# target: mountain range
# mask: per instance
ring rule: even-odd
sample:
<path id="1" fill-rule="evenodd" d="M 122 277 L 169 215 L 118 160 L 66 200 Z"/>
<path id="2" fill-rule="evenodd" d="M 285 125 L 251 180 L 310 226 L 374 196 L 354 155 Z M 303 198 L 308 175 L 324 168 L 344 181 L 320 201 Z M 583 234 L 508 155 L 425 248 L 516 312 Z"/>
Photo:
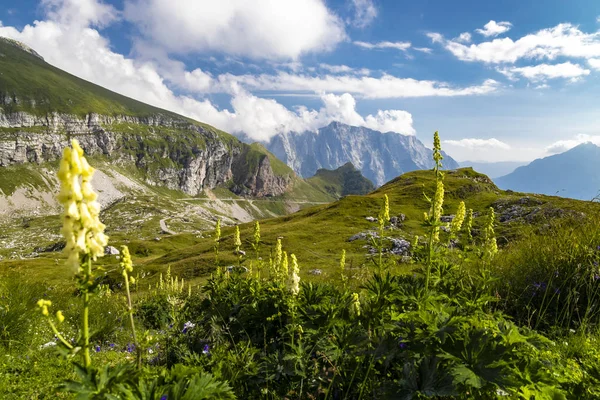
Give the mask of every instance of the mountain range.
<path id="1" fill-rule="evenodd" d="M 514 161 L 488 162 L 482 161 L 461 161 L 459 163 L 460 167 L 472 167 L 473 169 L 486 175 L 490 178 L 493 179 L 506 175 L 512 172 L 517 168 L 524 165 L 528 164 L 528 162 Z"/>
<path id="2" fill-rule="evenodd" d="M 432 150 L 427 148 L 414 136 L 400 134 L 392 132 L 384 133 L 363 127 L 351 126 L 337 122 L 332 122 L 328 126 L 321 128 L 316 132 L 288 133 L 280 134 L 271 139 L 270 143 L 266 144 L 267 149 L 293 169 L 299 176 L 308 177 L 314 175 L 319 168 L 334 169 L 350 162 L 378 187 L 408 171 L 433 168 Z M 445 169 L 454 169 L 459 167 L 458 163 L 445 153 L 443 163 Z"/>
<path id="3" fill-rule="evenodd" d="M 528 192 L 565 197 L 583 200 L 592 200 L 600 193 L 600 148 L 592 143 L 583 143 L 563 153 L 536 160 L 525 166 L 518 167 L 514 172 L 493 180 L 500 188 L 523 192 Z"/>

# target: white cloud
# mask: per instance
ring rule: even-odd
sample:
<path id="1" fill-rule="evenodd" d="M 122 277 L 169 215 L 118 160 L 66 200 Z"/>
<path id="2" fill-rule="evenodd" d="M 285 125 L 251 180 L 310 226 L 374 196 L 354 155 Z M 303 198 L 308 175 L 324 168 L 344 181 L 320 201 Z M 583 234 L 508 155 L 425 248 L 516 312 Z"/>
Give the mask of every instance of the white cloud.
<path id="1" fill-rule="evenodd" d="M 497 22 L 491 19 L 485 26 L 484 24 L 484 29 L 476 29 L 476 32 L 486 37 L 497 36 L 510 30 L 513 25 L 509 22 Z"/>
<path id="2" fill-rule="evenodd" d="M 459 59 L 465 61 L 477 61 L 487 63 L 514 63 L 521 59 L 547 59 L 551 60 L 561 57 L 582 58 L 587 59 L 600 57 L 600 32 L 584 33 L 576 26 L 567 23 L 563 23 L 551 28 L 544 29 L 522 37 L 515 41 L 510 38 L 502 38 L 467 46 L 455 40 L 446 40 L 440 33 L 428 33 L 427 36 L 435 43 L 440 43 L 448 50 Z"/>
<path id="3" fill-rule="evenodd" d="M 422 47 L 414 47 L 413 50 L 428 54 L 430 54 L 434 51 L 430 48 Z"/>
<path id="4" fill-rule="evenodd" d="M 546 152 L 550 154 L 556 154 L 564 152 L 584 143 L 590 142 L 596 145 L 600 146 L 600 135 L 578 134 L 572 139 L 561 140 L 557 141 L 546 147 Z"/>
<path id="5" fill-rule="evenodd" d="M 198 53 L 208 51 L 245 56 L 260 59 L 295 59 L 305 53 L 331 50 L 341 41 L 346 38 L 343 22 L 327 8 L 323 0 L 256 0 L 252 1 L 238 0 L 221 1 L 207 0 L 126 0 L 124 14 L 126 19 L 136 24 L 144 35 L 169 52 L 178 53 Z"/>
<path id="6" fill-rule="evenodd" d="M 333 65 L 322 63 L 319 64 L 319 68 L 334 74 L 351 74 L 366 75 L 370 75 L 370 70 L 366 68 L 355 69 L 346 65 Z"/>
<path id="7" fill-rule="evenodd" d="M 367 49 L 385 49 L 389 48 L 404 51 L 408 50 L 411 46 L 411 42 L 395 42 L 385 41 L 374 43 L 365 42 L 361 41 L 354 41 L 353 43 L 357 46 Z"/>
<path id="8" fill-rule="evenodd" d="M 533 66 L 519 67 L 514 67 L 497 70 L 509 78 L 514 80 L 516 75 L 519 75 L 533 82 L 545 81 L 546 79 L 567 78 L 573 81 L 577 80 L 582 77 L 590 74 L 590 70 L 582 68 L 580 65 L 569 62 L 551 65 L 547 64 L 541 64 Z"/>
<path id="9" fill-rule="evenodd" d="M 218 78 L 221 85 L 231 85 L 232 82 L 240 84 L 250 90 L 276 91 L 287 92 L 299 92 L 350 93 L 365 98 L 397 98 L 439 96 L 455 96 L 478 95 L 490 93 L 496 91 L 499 85 L 496 81 L 489 79 L 485 81 L 480 85 L 457 88 L 451 86 L 443 82 L 419 80 L 407 78 L 400 78 L 385 74 L 378 78 L 367 76 L 360 77 L 343 75 L 339 76 L 330 75 L 320 76 L 298 75 L 281 72 L 276 75 L 240 75 L 222 74 Z"/>
<path id="10" fill-rule="evenodd" d="M 545 84 L 542 84 L 535 86 L 535 89 L 542 90 L 551 88 L 550 87 L 549 85 L 544 83 Z"/>
<path id="11" fill-rule="evenodd" d="M 373 0 L 352 0 L 352 5 L 354 9 L 354 15 L 353 19 L 351 23 L 358 28 L 364 28 L 372 23 L 377 16 L 378 15 L 378 11 L 373 2 Z"/>
<path id="12" fill-rule="evenodd" d="M 40 52 L 51 64 L 117 92 L 162 108 L 170 110 L 210 124 L 232 133 L 243 132 L 253 139 L 266 141 L 279 132 L 313 130 L 335 121 L 387 131 L 395 131 L 407 134 L 414 134 L 411 115 L 403 110 L 380 110 L 374 115 L 369 115 L 364 118 L 356 112 L 356 102 L 353 96 L 347 93 L 341 95 L 321 94 L 323 107 L 318 110 L 311 110 L 303 106 L 291 110 L 271 99 L 260 98 L 248 92 L 233 81 L 222 81 L 199 69 L 186 72 L 184 64 L 170 60 L 161 60 L 160 66 L 149 62 L 139 62 L 111 51 L 109 42 L 95 30 L 74 25 L 65 25 L 53 19 L 28 25 L 21 30 L 0 25 L 0 35 L 22 41 Z M 191 92 L 203 92 L 211 90 L 227 90 L 231 95 L 231 110 L 220 110 L 207 100 L 201 100 L 188 96 L 175 94 L 164 82 L 168 81 Z"/>
<path id="13" fill-rule="evenodd" d="M 472 39 L 472 37 L 470 33 L 468 32 L 463 32 L 457 38 L 453 39 L 458 42 L 466 43 L 470 43 Z"/>
<path id="14" fill-rule="evenodd" d="M 229 131 L 244 133 L 254 140 L 267 141 L 279 133 L 293 131 L 297 132 L 314 131 L 335 121 L 355 126 L 362 126 L 384 132 L 396 132 L 412 136 L 415 132 L 411 114 L 402 110 L 380 110 L 374 115 L 367 115 L 364 119 L 356 110 L 356 101 L 352 95 L 345 93 L 341 95 L 330 94 L 321 94 L 321 100 L 324 106 L 318 110 L 310 110 L 303 106 L 297 107 L 295 111 L 290 110 L 271 99 L 259 98 L 241 89 L 233 98 L 231 103 L 234 112 L 228 124 Z"/>
<path id="15" fill-rule="evenodd" d="M 118 19 L 119 13 L 112 5 L 106 4 L 100 0 L 41 0 L 41 5 L 44 7 L 49 18 L 62 24 L 69 25 L 86 26 L 91 25 L 103 27 L 108 25 Z"/>
<path id="16" fill-rule="evenodd" d="M 587 60 L 589 66 L 594 69 L 596 70 L 600 70 L 600 58 L 593 58 Z"/>
<path id="17" fill-rule="evenodd" d="M 507 150 L 511 148 L 509 145 L 495 138 L 486 139 L 470 138 L 467 138 L 459 140 L 444 140 L 443 143 L 452 146 L 460 147 L 470 149 L 472 150 L 485 148 L 488 149 L 502 149 Z"/>

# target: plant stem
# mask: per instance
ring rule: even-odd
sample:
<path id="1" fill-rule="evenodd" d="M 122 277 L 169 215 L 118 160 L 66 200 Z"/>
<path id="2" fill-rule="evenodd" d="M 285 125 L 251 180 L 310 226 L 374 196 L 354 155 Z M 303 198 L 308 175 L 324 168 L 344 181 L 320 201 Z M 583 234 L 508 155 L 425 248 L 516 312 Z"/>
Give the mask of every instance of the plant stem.
<path id="1" fill-rule="evenodd" d="M 87 370 L 91 367 L 91 363 L 89 343 L 90 336 L 89 333 L 89 314 L 90 292 L 89 294 L 91 275 L 91 257 L 88 255 L 86 255 L 85 266 L 85 271 L 84 276 L 85 280 L 84 284 L 83 313 L 83 350 L 84 366 Z"/>
<path id="2" fill-rule="evenodd" d="M 138 369 L 142 368 L 141 367 L 141 349 L 138 343 L 137 338 L 134 321 L 133 315 L 133 311 L 131 297 L 129 285 L 129 279 L 126 269 L 123 274 L 125 282 L 126 293 L 128 302 L 127 306 L 128 310 L 130 325 L 132 332 L 133 340 L 136 350 L 136 364 Z"/>

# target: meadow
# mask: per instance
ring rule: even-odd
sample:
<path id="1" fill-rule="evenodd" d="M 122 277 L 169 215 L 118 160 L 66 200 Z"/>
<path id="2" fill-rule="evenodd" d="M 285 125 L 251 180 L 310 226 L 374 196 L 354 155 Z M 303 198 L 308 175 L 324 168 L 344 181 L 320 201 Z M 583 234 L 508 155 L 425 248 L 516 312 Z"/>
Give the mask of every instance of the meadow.
<path id="1" fill-rule="evenodd" d="M 189 282 L 168 267 L 147 269 L 136 266 L 137 248 L 120 247 L 119 260 L 101 261 L 110 239 L 106 237 L 90 179 L 93 172 L 77 143 L 65 150 L 58 175 L 61 183 L 62 225 L 67 260 L 45 266 L 45 280 L 20 269 L 4 269 L 0 278 L 0 397 L 4 399 L 70 398 L 87 399 L 451 399 L 600 399 L 600 232 L 595 214 L 568 213 L 519 233 L 519 237 L 498 248 L 496 212 L 489 207 L 474 224 L 473 205 L 454 199 L 448 202 L 439 139 L 436 134 L 434 142 L 435 167 L 429 187 L 422 189 L 430 210 L 420 220 L 405 255 L 391 253 L 394 207 L 385 191 L 378 194 L 378 209 L 367 239 L 373 251 L 364 269 L 351 266 L 343 249 L 335 254 L 336 262 L 328 266 L 328 279 L 310 278 L 305 271 L 314 264 L 288 252 L 281 239 L 264 241 L 259 223 L 221 230 L 220 222 L 210 234 L 212 272 L 207 279 Z M 449 223 L 441 221 L 445 211 L 455 215 Z M 326 221 L 315 221 L 312 230 L 316 233 Z M 337 232 L 342 241 L 356 232 Z M 270 230 L 277 230 L 272 221 L 265 224 Z"/>

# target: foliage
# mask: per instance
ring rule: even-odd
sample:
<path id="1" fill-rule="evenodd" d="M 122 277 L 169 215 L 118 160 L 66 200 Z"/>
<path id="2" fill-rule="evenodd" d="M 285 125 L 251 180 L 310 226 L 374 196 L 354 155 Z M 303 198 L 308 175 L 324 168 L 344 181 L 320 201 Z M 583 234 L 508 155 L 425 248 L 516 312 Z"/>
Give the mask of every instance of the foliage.
<path id="1" fill-rule="evenodd" d="M 395 208 L 387 192 L 380 196 L 376 238 L 372 239 L 374 268 L 360 278 L 350 279 L 345 250 L 335 262 L 342 285 L 334 281 L 310 282 L 301 277 L 308 264 L 287 251 L 281 238 L 272 243 L 264 241 L 264 227 L 255 222 L 252 233 L 236 227 L 234 235 L 222 230 L 219 222 L 211 239 L 217 268 L 198 291 L 170 271 L 148 285 L 139 277 L 128 249 L 123 247 L 117 270 L 124 284 L 103 285 L 105 267 L 93 266 L 90 247 L 71 242 L 66 251 L 77 251 L 79 267 L 75 291 L 54 291 L 14 275 L 0 279 L 1 317 L 5 328 L 2 338 L 7 355 L 0 364 L 0 396 L 102 399 L 393 399 L 446 398 L 600 399 L 600 336 L 597 332 L 598 313 L 596 276 L 600 245 L 597 227 L 577 220 L 545 227 L 551 235 L 528 240 L 498 251 L 494 209 L 481 215 L 481 234 L 474 235 L 472 206 L 464 201 L 444 203 L 455 191 L 438 168 L 431 185 L 421 189 L 430 210 L 421 221 L 423 237 L 412 242 L 410 272 L 399 275 L 394 268 L 399 258 L 387 250 L 388 224 Z M 457 210 L 455 218 L 448 226 L 441 220 L 442 208 Z M 79 228 L 92 235 L 96 233 L 84 220 Z M 564 297 L 553 297 L 550 290 L 558 289 Z M 268 260 L 261 257 L 261 250 L 270 252 Z M 531 282 L 545 282 L 545 286 L 531 286 Z M 64 219 L 70 225 L 78 218 Z M 33 313 L 37 303 L 42 313 Z M 237 259 L 237 265 L 224 264 Z"/>

